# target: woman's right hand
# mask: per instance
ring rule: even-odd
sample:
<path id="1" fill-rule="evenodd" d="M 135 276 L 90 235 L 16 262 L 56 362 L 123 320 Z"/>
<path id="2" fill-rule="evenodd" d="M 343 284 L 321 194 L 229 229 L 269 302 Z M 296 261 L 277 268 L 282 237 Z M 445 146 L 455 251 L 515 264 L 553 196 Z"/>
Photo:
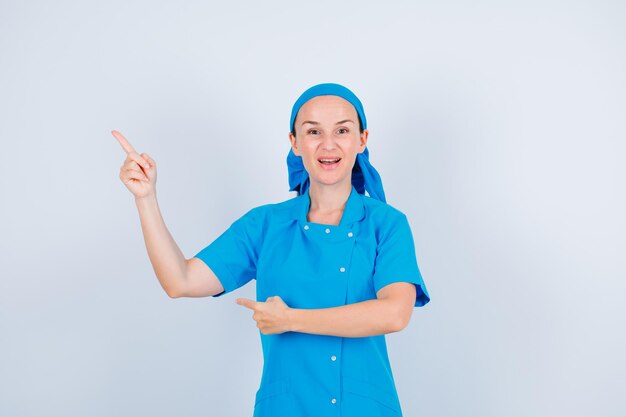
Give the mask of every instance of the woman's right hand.
<path id="1" fill-rule="evenodd" d="M 146 153 L 138 154 L 123 135 L 119 132 L 113 129 L 112 134 L 118 141 L 126 153 L 127 157 L 121 167 L 119 176 L 123 183 L 136 198 L 142 198 L 155 195 L 157 174 L 155 161 L 150 158 Z"/>

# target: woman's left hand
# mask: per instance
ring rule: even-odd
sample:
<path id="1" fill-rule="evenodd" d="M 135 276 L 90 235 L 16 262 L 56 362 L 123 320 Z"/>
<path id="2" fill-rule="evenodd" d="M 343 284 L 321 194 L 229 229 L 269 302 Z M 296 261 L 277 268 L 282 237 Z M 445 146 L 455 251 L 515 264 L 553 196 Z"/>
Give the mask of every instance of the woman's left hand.
<path id="1" fill-rule="evenodd" d="M 292 309 L 282 300 L 280 296 L 273 296 L 267 298 L 266 302 L 259 302 L 244 298 L 240 298 L 236 299 L 237 304 L 241 305 L 255 311 L 252 317 L 257 322 L 257 326 L 263 334 L 277 334 L 286 332 L 291 330 L 290 328 L 289 311 Z"/>

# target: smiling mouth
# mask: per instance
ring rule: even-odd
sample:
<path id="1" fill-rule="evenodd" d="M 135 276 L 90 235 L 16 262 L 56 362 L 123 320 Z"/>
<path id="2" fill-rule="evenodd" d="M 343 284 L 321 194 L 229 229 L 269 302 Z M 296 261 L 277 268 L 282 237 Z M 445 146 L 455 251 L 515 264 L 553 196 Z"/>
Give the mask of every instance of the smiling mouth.
<path id="1" fill-rule="evenodd" d="M 342 158 L 338 158 L 334 159 L 318 159 L 318 162 L 325 165 L 332 165 L 339 162 L 341 159 Z"/>

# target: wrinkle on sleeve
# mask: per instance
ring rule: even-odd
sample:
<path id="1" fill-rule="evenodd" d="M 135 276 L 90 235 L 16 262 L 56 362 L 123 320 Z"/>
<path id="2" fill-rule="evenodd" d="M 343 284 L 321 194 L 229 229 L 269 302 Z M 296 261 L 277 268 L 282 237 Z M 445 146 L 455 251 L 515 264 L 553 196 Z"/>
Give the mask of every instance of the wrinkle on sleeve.
<path id="1" fill-rule="evenodd" d="M 404 213 L 399 212 L 397 216 L 390 216 L 389 222 L 391 223 L 382 234 L 377 247 L 373 281 L 376 293 L 386 285 L 396 282 L 409 282 L 416 285 L 416 296 L 415 307 L 423 306 L 429 302 L 430 298 L 417 263 L 414 241 L 408 220 Z"/>
<path id="2" fill-rule="evenodd" d="M 215 274 L 222 284 L 224 291 L 212 297 L 218 297 L 230 292 L 244 285 L 252 279 L 256 279 L 258 258 L 263 232 L 263 220 L 259 206 L 250 210 L 231 224 L 229 228 L 226 230 L 211 243 L 193 256 L 206 263 Z"/>

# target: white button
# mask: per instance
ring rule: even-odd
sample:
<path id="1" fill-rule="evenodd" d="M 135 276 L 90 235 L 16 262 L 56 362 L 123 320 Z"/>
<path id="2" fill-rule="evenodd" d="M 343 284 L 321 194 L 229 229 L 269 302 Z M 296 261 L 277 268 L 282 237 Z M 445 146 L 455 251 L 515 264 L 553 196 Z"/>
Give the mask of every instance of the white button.
<path id="1" fill-rule="evenodd" d="M 328 228 L 326 228 L 325 231 L 325 233 L 329 234 L 330 233 L 330 229 Z"/>
<path id="2" fill-rule="evenodd" d="M 304 227 L 305 230 L 308 230 L 309 228 L 308 224 L 307 226 L 306 224 Z"/>
<path id="3" fill-rule="evenodd" d="M 345 267 L 341 267 L 340 270 L 340 272 L 345 272 L 346 268 L 345 270 Z"/>
<path id="4" fill-rule="evenodd" d="M 334 398 L 332 398 L 331 401 L 332 404 L 336 404 L 337 400 Z"/>
<path id="5" fill-rule="evenodd" d="M 351 232 L 349 232 L 348 235 L 348 237 L 353 237 L 353 233 Z"/>
<path id="6" fill-rule="evenodd" d="M 330 359 L 333 361 L 336 361 L 336 356 L 334 355 L 332 355 Z"/>

